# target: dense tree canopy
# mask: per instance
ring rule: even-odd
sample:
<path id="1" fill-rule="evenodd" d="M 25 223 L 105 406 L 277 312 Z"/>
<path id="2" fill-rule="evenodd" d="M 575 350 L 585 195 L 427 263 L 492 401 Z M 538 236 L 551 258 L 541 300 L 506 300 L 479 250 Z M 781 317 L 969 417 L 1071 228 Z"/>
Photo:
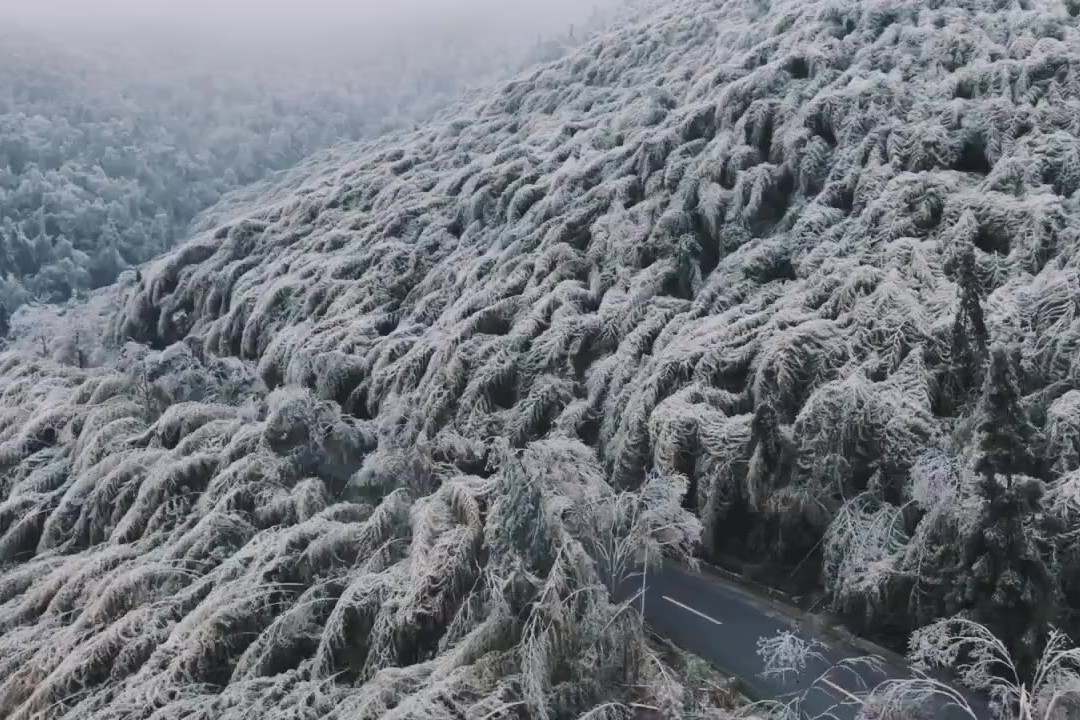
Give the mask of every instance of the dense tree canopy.
<path id="1" fill-rule="evenodd" d="M 771 0 L 672 0 L 641 22 L 629 23 L 411 130 L 336 148 L 211 214 L 193 236 L 114 288 L 91 333 L 112 343 L 84 368 L 68 345 L 35 351 L 31 313 L 15 317 L 11 349 L 0 357 L 0 561 L 0 702 L 14 718 L 117 718 L 134 706 L 161 717 L 228 718 L 308 706 L 319 717 L 497 717 L 511 703 L 521 717 L 580 718 L 640 700 L 677 718 L 686 698 L 663 665 L 639 656 L 641 631 L 608 593 L 628 561 L 667 553 L 760 561 L 783 573 L 800 566 L 857 627 L 906 639 L 916 626 L 957 614 L 976 615 L 1003 636 L 1003 651 L 1028 671 L 1052 620 L 1080 632 L 1080 171 L 1080 30 L 1068 7 L 1050 0 Z M 62 315 L 72 326 L 105 292 Z"/>
<path id="2" fill-rule="evenodd" d="M 134 42 L 123 52 L 85 38 L 53 37 L 43 31 L 8 25 L 0 31 L 0 299 L 12 309 L 29 300 L 63 301 L 74 293 L 110 284 L 121 271 L 159 255 L 187 232 L 188 222 L 227 193 L 262 178 L 336 142 L 364 137 L 426 117 L 470 85 L 494 78 L 536 58 L 559 56 L 571 40 L 564 33 L 543 40 L 520 28 L 515 36 L 531 38 L 516 48 L 435 35 L 433 47 L 422 47 L 419 39 L 342 58 L 303 67 L 262 66 L 254 60 L 217 53 L 205 59 L 203 46 L 162 54 L 148 42 Z"/>

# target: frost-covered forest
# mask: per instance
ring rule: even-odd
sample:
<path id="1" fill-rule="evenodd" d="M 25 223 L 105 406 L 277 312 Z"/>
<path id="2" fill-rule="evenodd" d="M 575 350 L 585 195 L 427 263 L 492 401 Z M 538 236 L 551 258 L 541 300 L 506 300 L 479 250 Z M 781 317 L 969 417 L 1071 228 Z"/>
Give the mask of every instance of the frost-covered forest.
<path id="1" fill-rule="evenodd" d="M 319 155 L 263 191 L 233 201 L 178 247 L 63 315 L 21 315 L 0 364 L 0 715 L 11 718 L 632 718 L 636 702 L 666 717 L 726 717 L 697 691 L 701 669 L 658 652 L 635 614 L 610 593 L 642 557 L 765 559 L 778 574 L 798 575 L 856 629 L 910 648 L 927 665 L 961 666 L 963 678 L 990 688 L 1003 718 L 1064 719 L 1080 681 L 1080 658 L 1068 638 L 1080 636 L 1080 4 L 1070 0 L 673 0 L 463 103 L 445 117 Z M 907 701 L 907 687 L 883 688 L 889 703 Z"/>
<path id="2" fill-rule="evenodd" d="M 26 301 L 56 302 L 115 281 L 121 271 L 152 259 L 186 236 L 191 218 L 229 192 L 263 178 L 337 142 L 371 136 L 430 116 L 464 89 L 495 80 L 536 59 L 557 57 L 584 35 L 584 28 L 608 18 L 615 3 L 603 0 L 591 14 L 565 9 L 538 26 L 504 18 L 498 34 L 482 34 L 445 21 L 446 11 L 402 31 L 401 20 L 383 19 L 375 29 L 355 28 L 356 38 L 336 38 L 317 50 L 283 34 L 251 47 L 231 37 L 208 37 L 197 29 L 164 31 L 151 25 L 133 38 L 130 27 L 109 15 L 87 19 L 92 24 L 119 23 L 111 32 L 15 15 L 15 8 L 0 9 L 0 301 L 9 313 Z M 576 19 L 579 23 L 576 37 L 567 36 Z"/>

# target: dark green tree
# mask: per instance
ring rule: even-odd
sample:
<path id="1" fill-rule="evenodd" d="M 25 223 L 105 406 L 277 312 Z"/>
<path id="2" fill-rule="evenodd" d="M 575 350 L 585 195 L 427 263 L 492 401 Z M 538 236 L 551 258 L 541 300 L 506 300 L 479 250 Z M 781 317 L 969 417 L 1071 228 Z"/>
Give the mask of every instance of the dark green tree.
<path id="1" fill-rule="evenodd" d="M 1012 352 L 1004 345 L 998 342 L 991 350 L 988 372 L 984 384 L 976 430 L 979 441 L 979 454 L 975 468 L 986 484 L 995 479 L 997 484 L 1011 485 L 1014 475 L 1035 474 L 1036 462 L 1031 449 L 1036 437 L 1036 432 L 1021 404 L 1018 378 Z"/>
<path id="2" fill-rule="evenodd" d="M 0 302 L 0 340 L 3 340 L 8 334 L 10 330 L 10 319 L 8 311 L 3 302 Z"/>
<path id="3" fill-rule="evenodd" d="M 952 264 L 958 288 L 959 307 L 954 320 L 952 335 L 952 347 L 953 371 L 958 389 L 964 394 L 980 386 L 986 361 L 989 336 L 981 304 L 981 284 L 976 272 L 974 248 L 970 242 L 963 242 Z"/>
<path id="4" fill-rule="evenodd" d="M 965 563 L 970 570 L 966 586 L 967 604 L 974 609 L 977 618 L 993 630 L 1006 643 L 1025 671 L 1032 671 L 1047 632 L 1058 592 L 1054 578 L 1033 537 L 1032 531 L 1038 522 L 1043 483 L 1030 475 L 1035 472 L 1036 462 L 1031 449 L 1036 432 L 1020 402 L 1016 368 L 1012 355 L 1005 346 L 998 344 L 992 348 L 977 422 L 978 456 L 975 464 L 983 508 L 966 544 Z"/>

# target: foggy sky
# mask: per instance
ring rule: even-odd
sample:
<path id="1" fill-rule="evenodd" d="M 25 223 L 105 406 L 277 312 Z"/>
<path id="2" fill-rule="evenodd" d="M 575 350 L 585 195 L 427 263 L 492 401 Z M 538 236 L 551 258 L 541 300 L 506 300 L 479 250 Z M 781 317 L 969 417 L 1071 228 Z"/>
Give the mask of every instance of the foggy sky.
<path id="1" fill-rule="evenodd" d="M 14 16 L 27 21 L 47 21 L 60 30 L 62 26 L 119 31 L 156 26 L 182 31 L 270 33 L 300 38 L 356 32 L 366 36 L 373 32 L 445 25 L 471 24 L 478 30 L 513 27 L 532 32 L 546 32 L 586 18 L 594 7 L 612 5 L 618 0 L 0 0 L 0 17 Z"/>
<path id="2" fill-rule="evenodd" d="M 75 48 L 91 52 L 132 53 L 166 64 L 251 67 L 267 72 L 334 72 L 339 68 L 361 68 L 379 61 L 433 63 L 441 56 L 524 56 L 524 50 L 539 39 L 550 39 L 566 32 L 571 25 L 584 25 L 595 10 L 619 6 L 626 0 L 0 0 L 0 24 L 27 29 L 32 34 L 44 33 Z"/>

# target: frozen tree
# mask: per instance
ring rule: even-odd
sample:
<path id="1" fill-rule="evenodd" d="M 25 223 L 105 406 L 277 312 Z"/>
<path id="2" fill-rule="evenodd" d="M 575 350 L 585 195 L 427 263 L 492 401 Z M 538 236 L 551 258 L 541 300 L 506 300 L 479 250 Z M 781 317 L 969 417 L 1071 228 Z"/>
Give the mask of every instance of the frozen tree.
<path id="1" fill-rule="evenodd" d="M 974 245 L 965 241 L 956 252 L 954 271 L 958 290 L 958 305 L 952 329 L 952 352 L 958 387 L 961 392 L 980 387 L 988 354 L 989 337 L 982 306 L 980 282 L 976 270 Z"/>
<path id="2" fill-rule="evenodd" d="M 975 603 L 976 616 L 994 630 L 1017 659 L 1018 665 L 1026 671 L 1035 662 L 1037 649 L 1047 631 L 1046 625 L 1055 603 L 1055 584 L 1051 571 L 1033 539 L 1032 527 L 1040 508 L 1044 483 L 1025 474 L 1032 472 L 1034 463 L 1031 450 L 1034 432 L 1020 403 L 1012 358 L 1006 347 L 996 344 L 992 349 L 977 426 L 980 453 L 974 467 L 980 475 L 980 493 L 984 502 L 984 508 L 977 527 L 968 541 L 966 559 L 971 568 L 971 588 L 968 593 Z"/>
<path id="3" fill-rule="evenodd" d="M 793 631 L 783 631 L 774 636 L 759 638 L 757 645 L 757 654 L 762 661 L 764 668 L 761 673 L 765 677 L 776 677 L 785 678 L 790 674 L 797 676 L 805 671 L 808 664 L 814 661 L 825 661 L 825 657 L 822 653 L 824 646 L 818 641 L 805 639 Z"/>
<path id="4" fill-rule="evenodd" d="M 594 529 L 585 543 L 597 560 L 601 576 L 613 596 L 625 590 L 631 577 L 640 574 L 642 588 L 636 597 L 644 611 L 644 590 L 650 569 L 656 571 L 665 558 L 694 565 L 693 552 L 700 540 L 701 523 L 682 507 L 681 500 L 686 482 L 654 473 L 638 493 L 624 492 L 581 509 L 590 517 L 583 521 L 593 523 Z"/>
<path id="5" fill-rule="evenodd" d="M 1035 439 L 1035 431 L 1021 406 L 1016 367 L 1010 349 L 998 343 L 991 349 L 990 362 L 983 390 L 976 430 L 979 435 L 979 455 L 974 469 L 982 476 L 985 496 L 992 501 L 1000 487 L 1010 488 L 1016 475 L 1035 475 L 1036 468 L 1032 450 Z"/>
<path id="6" fill-rule="evenodd" d="M 900 560 L 907 547 L 908 540 L 901 509 L 879 500 L 866 493 L 853 499 L 841 508 L 826 532 L 823 548 L 823 577 L 837 609 L 849 609 L 854 600 L 866 602 L 869 615 L 872 608 L 880 606 L 898 569 Z"/>

